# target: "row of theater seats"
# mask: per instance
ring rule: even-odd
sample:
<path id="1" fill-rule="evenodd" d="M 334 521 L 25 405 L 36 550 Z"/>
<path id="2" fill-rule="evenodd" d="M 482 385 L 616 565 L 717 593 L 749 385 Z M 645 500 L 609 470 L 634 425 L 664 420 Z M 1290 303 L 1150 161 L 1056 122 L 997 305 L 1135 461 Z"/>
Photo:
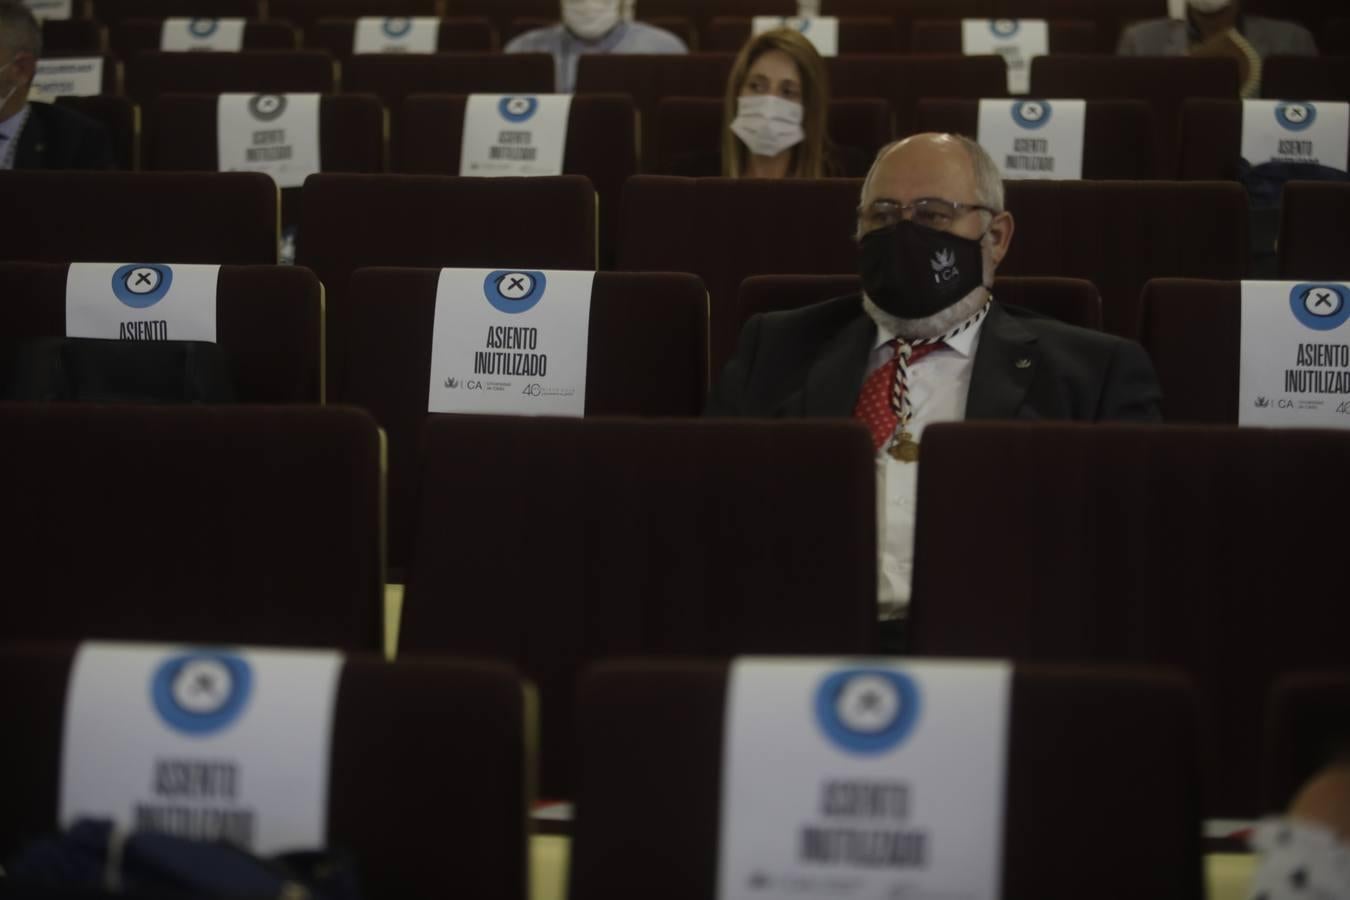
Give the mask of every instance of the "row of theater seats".
<path id="1" fill-rule="evenodd" d="M 395 896 L 415 900 L 461 895 L 490 900 L 525 900 L 531 878 L 524 810 L 530 801 L 535 747 L 528 688 L 510 667 L 456 659 L 390 663 L 353 655 L 343 665 L 334 711 L 325 826 L 328 844 L 358 867 L 363 896 Z M 1016 665 L 1011 681 L 1000 895 L 1008 900 L 1127 900 L 1138 897 L 1199 900 L 1205 896 L 1198 832 L 1201 788 L 1196 765 L 1198 718 L 1192 685 L 1172 670 Z M 578 687 L 578 803 L 567 895 L 580 900 L 643 897 L 676 900 L 716 895 L 722 756 L 728 670 L 724 662 L 606 663 L 594 668 Z M 72 654 L 40 645 L 20 644 L 0 651 L 0 690 L 8 725 L 25 739 L 0 742 L 0 786 L 7 800 L 0 815 L 0 855 L 55 830 L 63 702 Z M 1313 772 L 1307 761 L 1350 709 L 1350 675 L 1292 676 L 1273 686 L 1267 705 L 1263 777 L 1271 803 L 1283 808 L 1299 783 Z"/>
<path id="2" fill-rule="evenodd" d="M 595 189 L 579 175 L 521 179 L 469 179 L 438 175 L 311 175 L 303 189 L 296 263 L 312 270 L 326 289 L 327 384 L 332 397 L 342 397 L 353 338 L 352 273 L 368 266 L 521 266 L 530 268 L 596 269 L 597 255 Z M 614 227 L 619 236 L 614 268 L 619 271 L 693 273 L 709 291 L 710 367 L 717 372 L 733 351 L 741 320 L 736 297 L 746 277 L 777 273 L 834 275 L 857 272 L 857 249 L 852 237 L 861 182 L 848 179 L 766 181 L 634 176 L 624 184 Z M 1006 203 L 1018 220 L 1017 235 L 1000 275 L 1081 278 L 1100 290 L 1102 328 L 1135 338 L 1141 333 L 1140 295 L 1150 278 L 1244 279 L 1248 271 L 1248 199 L 1236 182 L 1009 182 Z M 85 260 L 157 261 L 235 265 L 273 264 L 277 257 L 277 191 L 269 177 L 250 173 L 80 173 L 0 172 L 0 187 L 27 216 L 0 222 L 0 253 L 6 259 L 56 263 Z M 1286 187 L 1279 245 L 1279 278 L 1314 280 L 1348 279 L 1343 240 L 1350 218 L 1350 185 L 1294 182 Z M 116 229 L 108 228 L 110 210 L 116 210 Z"/>
<path id="3" fill-rule="evenodd" d="M 867 653 L 876 650 L 875 467 L 866 430 L 855 423 L 434 416 L 421 427 L 414 546 L 397 634 L 398 658 L 456 654 L 510 661 L 538 684 L 543 704 L 543 795 L 573 794 L 574 686 L 586 664 L 604 658 Z M 1306 430 L 959 423 L 929 429 L 919 481 L 911 651 L 918 656 L 1007 658 L 1021 662 L 1167 665 L 1189 673 L 1201 705 L 1206 815 L 1235 818 L 1257 813 L 1260 700 L 1280 675 L 1343 665 L 1346 611 L 1335 584 L 1342 558 L 1317 543 L 1336 531 L 1349 496 L 1343 478 L 1325 478 L 1314 505 L 1290 486 L 1343 464 L 1350 433 Z M 381 647 L 383 561 L 381 435 L 369 414 L 349 407 L 210 407 L 0 406 L 0 472 L 13 531 L 5 631 L 12 639 L 62 641 L 92 638 L 338 647 L 373 654 Z M 979 539 L 972 542 L 968 509 L 980 509 Z"/>

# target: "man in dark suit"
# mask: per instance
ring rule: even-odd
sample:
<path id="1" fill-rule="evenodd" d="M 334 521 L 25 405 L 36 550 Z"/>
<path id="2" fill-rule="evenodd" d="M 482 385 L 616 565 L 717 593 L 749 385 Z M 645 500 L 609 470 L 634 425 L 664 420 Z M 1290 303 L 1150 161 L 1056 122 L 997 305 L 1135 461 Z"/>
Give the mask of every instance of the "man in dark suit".
<path id="1" fill-rule="evenodd" d="M 858 226 L 863 293 L 791 311 L 755 316 L 743 328 L 736 354 L 727 365 L 705 411 L 712 416 L 791 417 L 859 417 L 870 429 L 877 454 L 880 530 L 879 600 L 884 643 L 891 644 L 909 604 L 917 462 L 923 429 L 934 422 L 964 419 L 1159 420 L 1160 393 L 1150 360 L 1140 345 L 992 301 L 994 272 L 1009 250 L 1014 232 L 1013 216 L 1003 208 L 1003 184 L 995 163 L 974 141 L 958 136 L 925 133 L 883 148 L 864 183 Z"/>
<path id="2" fill-rule="evenodd" d="M 30 103 L 28 97 L 41 49 L 41 29 L 32 13 L 19 0 L 0 0 L 0 169 L 109 169 L 116 165 L 109 136 L 101 124 L 70 109 L 45 103 Z"/>

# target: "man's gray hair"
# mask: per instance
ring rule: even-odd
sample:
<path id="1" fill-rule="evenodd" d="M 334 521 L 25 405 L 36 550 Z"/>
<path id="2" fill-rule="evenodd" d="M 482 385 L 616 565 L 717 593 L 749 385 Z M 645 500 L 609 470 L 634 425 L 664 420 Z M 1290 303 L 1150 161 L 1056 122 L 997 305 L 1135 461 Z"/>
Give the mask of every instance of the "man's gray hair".
<path id="1" fill-rule="evenodd" d="M 961 145 L 970 157 L 975 184 L 976 198 L 979 204 L 990 208 L 997 212 L 1003 212 L 1005 199 L 1003 180 L 996 163 L 984 148 L 975 141 L 965 136 L 957 134 L 948 134 L 947 137 Z M 877 162 L 902 141 L 895 141 L 885 146 L 879 151 L 865 180 L 862 193 L 865 196 Z"/>
<path id="2" fill-rule="evenodd" d="M 9 51 L 9 55 L 25 52 L 41 57 L 42 45 L 42 35 L 41 26 L 32 12 L 21 0 L 0 0 L 0 48 Z"/>

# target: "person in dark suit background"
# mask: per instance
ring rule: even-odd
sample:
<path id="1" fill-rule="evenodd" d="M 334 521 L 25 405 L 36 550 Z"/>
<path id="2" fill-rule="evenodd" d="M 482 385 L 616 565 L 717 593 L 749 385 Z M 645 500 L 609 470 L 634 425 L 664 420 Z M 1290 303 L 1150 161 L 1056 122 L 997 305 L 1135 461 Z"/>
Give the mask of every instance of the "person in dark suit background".
<path id="1" fill-rule="evenodd" d="M 1064 323 L 992 300 L 993 278 L 1011 245 L 1015 220 L 1004 208 L 1003 184 L 996 165 L 975 141 L 954 135 L 921 134 L 890 145 L 880 152 L 864 184 L 858 218 L 859 266 L 864 292 L 795 310 L 755 316 L 744 325 L 735 355 L 726 366 L 705 410 L 709 416 L 784 417 L 858 417 L 870 427 L 877 456 L 879 503 L 879 608 L 885 645 L 895 650 L 909 601 L 917 463 L 923 428 L 936 422 L 975 419 L 1160 421 L 1160 392 L 1150 359 L 1137 343 Z"/>
<path id="2" fill-rule="evenodd" d="M 0 169 L 109 169 L 115 167 L 115 157 L 109 136 L 101 124 L 75 111 L 51 104 L 29 102 L 29 93 L 42 47 L 41 27 L 29 9 L 17 0 L 0 0 Z"/>

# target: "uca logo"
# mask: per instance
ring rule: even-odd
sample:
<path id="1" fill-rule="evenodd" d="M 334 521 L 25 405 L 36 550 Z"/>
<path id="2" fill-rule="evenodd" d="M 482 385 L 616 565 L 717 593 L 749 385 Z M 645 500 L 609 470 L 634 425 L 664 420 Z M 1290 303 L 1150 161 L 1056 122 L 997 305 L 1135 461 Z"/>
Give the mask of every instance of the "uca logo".
<path id="1" fill-rule="evenodd" d="M 959 275 L 959 271 L 956 266 L 956 255 L 954 250 L 946 249 L 936 251 L 930 263 L 934 273 L 934 281 L 939 284 L 950 281 Z"/>

